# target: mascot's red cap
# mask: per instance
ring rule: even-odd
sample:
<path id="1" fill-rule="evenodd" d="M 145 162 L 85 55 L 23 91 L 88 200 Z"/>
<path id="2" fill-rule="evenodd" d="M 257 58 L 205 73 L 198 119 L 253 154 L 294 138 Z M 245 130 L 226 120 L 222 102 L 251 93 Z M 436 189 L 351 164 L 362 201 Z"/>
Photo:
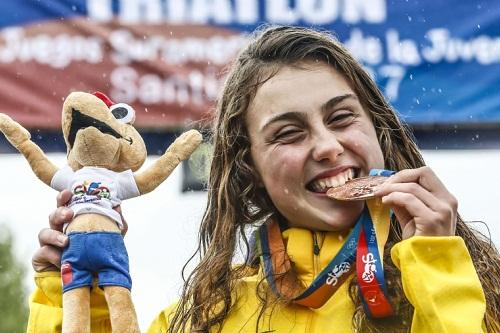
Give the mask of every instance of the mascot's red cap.
<path id="1" fill-rule="evenodd" d="M 110 98 L 103 93 L 98 91 L 94 92 L 93 95 L 97 97 L 103 101 L 108 107 L 108 108 L 115 104 Z"/>

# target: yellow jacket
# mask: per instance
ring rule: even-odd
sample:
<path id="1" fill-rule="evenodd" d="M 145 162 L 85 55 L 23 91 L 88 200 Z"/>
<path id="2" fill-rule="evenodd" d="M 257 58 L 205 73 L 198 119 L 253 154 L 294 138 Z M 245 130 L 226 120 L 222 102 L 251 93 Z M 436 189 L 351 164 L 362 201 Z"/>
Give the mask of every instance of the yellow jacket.
<path id="1" fill-rule="evenodd" d="M 483 322 L 486 307 L 484 293 L 463 240 L 459 237 L 428 237 L 416 236 L 399 243 L 391 249 L 391 257 L 401 272 L 405 294 L 416 310 L 411 325 L 411 332 L 427 333 L 432 332 L 486 332 Z M 318 309 L 311 309 L 296 305 L 274 308 L 270 317 L 266 316 L 260 322 L 259 332 L 267 331 L 282 332 L 352 332 L 353 305 L 348 295 L 347 284 L 344 284 L 325 305 Z M 313 255 L 313 237 L 310 230 L 291 228 L 283 233 L 289 255 L 301 280 L 308 283 L 328 264 L 332 257 L 341 247 L 344 235 L 336 233 L 323 233 L 320 238 L 321 250 L 318 256 Z M 30 299 L 30 315 L 27 332 L 60 332 L 62 316 L 61 284 L 59 273 L 55 272 L 36 273 L 35 280 L 37 287 Z M 260 273 L 242 280 L 237 287 L 235 304 L 225 321 L 222 332 L 254 332 L 259 309 L 259 302 L 255 292 L 257 284 L 262 278 Z M 95 287 L 91 297 L 92 332 L 97 333 L 111 332 L 106 305 L 102 291 Z M 172 306 L 161 312 L 150 326 L 148 332 L 166 332 Z M 377 234 L 384 233 L 377 224 L 378 218 L 374 218 Z"/>

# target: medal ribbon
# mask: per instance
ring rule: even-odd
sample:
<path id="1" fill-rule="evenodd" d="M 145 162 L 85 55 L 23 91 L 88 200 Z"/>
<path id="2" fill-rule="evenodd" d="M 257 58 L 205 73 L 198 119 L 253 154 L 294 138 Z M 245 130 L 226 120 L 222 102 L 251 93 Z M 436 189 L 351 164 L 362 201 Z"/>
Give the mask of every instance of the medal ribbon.
<path id="1" fill-rule="evenodd" d="M 366 207 L 339 252 L 314 280 L 308 288 L 304 287 L 291 267 L 291 262 L 286 252 L 279 225 L 275 220 L 268 221 L 258 229 L 256 235 L 256 243 L 264 273 L 270 287 L 275 293 L 293 301 L 293 303 L 313 308 L 318 308 L 325 304 L 355 269 L 365 311 L 373 317 L 384 317 L 392 315 L 393 310 L 389 300 L 385 283 L 382 263 L 377 245 L 377 240 L 373 223 L 368 208 Z M 385 170 L 371 170 L 378 175 L 389 176 L 392 172 Z"/>
<path id="2" fill-rule="evenodd" d="M 364 307 L 366 313 L 373 317 L 386 317 L 393 314 L 393 310 L 388 297 L 384 276 L 382 263 L 378 249 L 375 229 L 371 220 L 368 214 L 368 219 L 365 218 L 362 223 L 362 230 L 359 237 L 356 258 L 356 272 L 358 285 L 360 290 Z"/>

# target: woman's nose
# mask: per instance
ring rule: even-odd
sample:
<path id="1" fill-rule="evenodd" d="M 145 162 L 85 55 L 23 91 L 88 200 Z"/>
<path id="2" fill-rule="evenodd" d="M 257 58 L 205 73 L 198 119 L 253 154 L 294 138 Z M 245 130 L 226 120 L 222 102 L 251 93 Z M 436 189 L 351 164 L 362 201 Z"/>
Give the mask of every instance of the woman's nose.
<path id="1" fill-rule="evenodd" d="M 312 154 L 313 159 L 317 161 L 329 160 L 334 161 L 344 152 L 344 148 L 339 139 L 331 130 L 325 128 L 315 133 L 313 141 Z"/>

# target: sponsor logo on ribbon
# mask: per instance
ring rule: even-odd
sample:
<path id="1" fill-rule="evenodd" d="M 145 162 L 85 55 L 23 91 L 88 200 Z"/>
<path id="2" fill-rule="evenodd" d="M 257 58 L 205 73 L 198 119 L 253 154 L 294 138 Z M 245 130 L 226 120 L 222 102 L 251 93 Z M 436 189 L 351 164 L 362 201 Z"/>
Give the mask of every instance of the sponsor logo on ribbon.
<path id="1" fill-rule="evenodd" d="M 362 274 L 362 280 L 368 283 L 372 282 L 373 281 L 375 277 L 375 273 L 377 272 L 375 264 L 377 260 L 375 259 L 373 254 L 370 252 L 365 255 L 362 256 L 362 261 L 365 265 L 364 266 L 364 270 Z"/>
<path id="2" fill-rule="evenodd" d="M 342 262 L 341 264 L 337 265 L 335 265 L 333 269 L 327 274 L 328 276 L 326 283 L 329 285 L 334 286 L 338 283 L 338 279 L 344 274 L 350 271 L 350 264 L 347 262 Z"/>

